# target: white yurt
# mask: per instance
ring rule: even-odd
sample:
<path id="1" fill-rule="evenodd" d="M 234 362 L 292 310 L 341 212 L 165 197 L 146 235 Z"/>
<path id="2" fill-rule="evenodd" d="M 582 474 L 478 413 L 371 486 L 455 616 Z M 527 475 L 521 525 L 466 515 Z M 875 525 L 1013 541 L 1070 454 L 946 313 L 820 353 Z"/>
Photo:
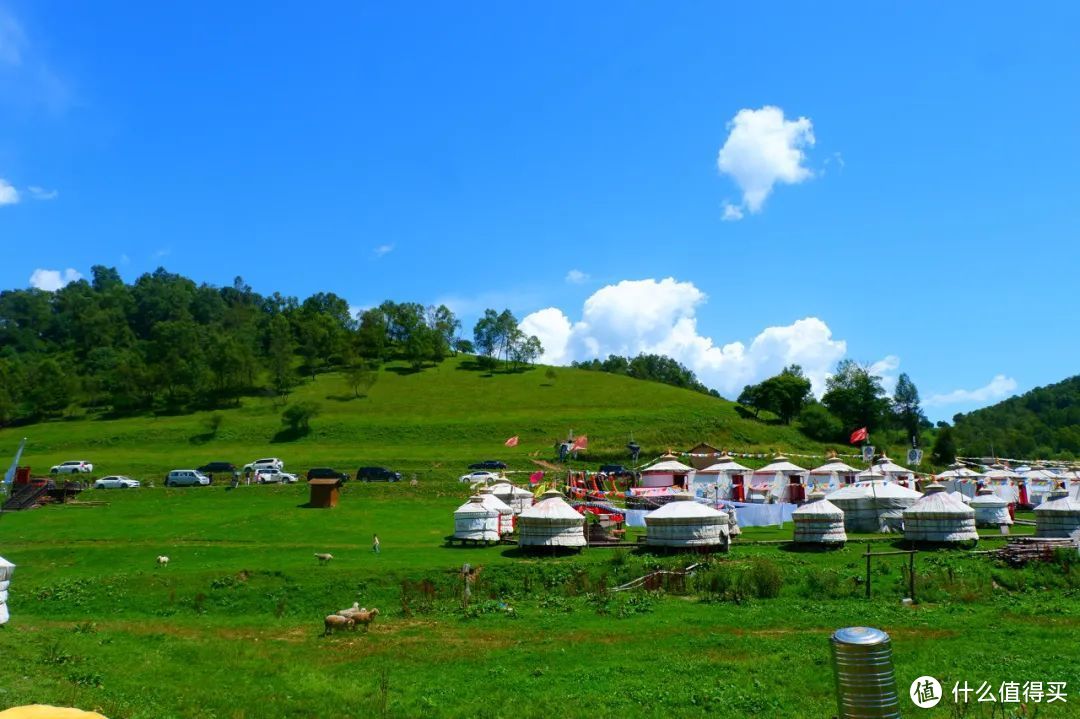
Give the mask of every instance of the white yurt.
<path id="1" fill-rule="evenodd" d="M 514 525 L 514 513 L 511 507 L 496 496 L 492 488 L 487 487 L 479 490 L 478 494 L 482 497 L 485 506 L 495 510 L 499 513 L 499 529 L 500 535 L 508 535 L 513 533 Z"/>
<path id="2" fill-rule="evenodd" d="M 1028 500 L 1031 505 L 1037 506 L 1048 500 L 1051 494 L 1055 492 L 1061 481 L 1060 476 L 1044 468 L 1034 468 L 1021 473 L 1027 490 Z"/>
<path id="3" fill-rule="evenodd" d="M 659 461 L 641 471 L 640 486 L 650 488 L 680 486 L 688 486 L 687 478 L 694 472 L 693 468 L 679 461 L 675 455 L 669 453 L 662 456 Z"/>
<path id="4" fill-rule="evenodd" d="M 462 540 L 485 541 L 499 541 L 501 537 L 499 530 L 500 516 L 497 510 L 486 505 L 483 497 L 478 494 L 472 496 L 454 512 L 454 538 Z"/>
<path id="5" fill-rule="evenodd" d="M 8 592 L 10 581 L 15 569 L 15 565 L 0 556 L 0 625 L 6 624 L 9 619 L 9 614 L 7 606 Z"/>
<path id="6" fill-rule="evenodd" d="M 1075 532 L 1080 531 L 1080 501 L 1070 497 L 1065 490 L 1060 489 L 1051 493 L 1047 500 L 1035 508 L 1036 522 L 1036 536 L 1040 538 L 1070 538 Z"/>
<path id="7" fill-rule="evenodd" d="M 523 547 L 582 547 L 586 545 L 584 530 L 585 518 L 567 503 L 560 492 L 550 489 L 542 495 L 540 501 L 523 512 L 518 518 L 519 532 L 519 545 Z"/>
<path id="8" fill-rule="evenodd" d="M 729 455 L 725 453 L 719 457 L 715 463 L 695 473 L 693 481 L 693 491 L 696 496 L 719 500 L 729 500 L 742 501 L 745 495 L 743 491 L 732 492 L 732 486 L 744 487 L 745 478 L 751 474 L 752 470 L 738 463 Z"/>
<path id="9" fill-rule="evenodd" d="M 912 471 L 895 463 L 885 455 L 877 459 L 870 468 L 859 473 L 856 479 L 865 480 L 882 479 L 897 482 L 901 482 L 909 485 L 914 482 L 914 475 Z"/>
<path id="10" fill-rule="evenodd" d="M 935 476 L 935 480 L 945 486 L 947 491 L 960 493 L 969 499 L 973 498 L 976 494 L 977 481 L 983 476 L 960 462 L 955 462 L 950 465 L 948 470 Z"/>
<path id="11" fill-rule="evenodd" d="M 988 527 L 1006 525 L 1012 525 L 1013 521 L 1008 510 L 1008 502 L 998 496 L 988 487 L 982 487 L 968 505 L 975 511 L 976 526 L 981 527 Z"/>
<path id="12" fill-rule="evenodd" d="M 807 470 L 790 462 L 786 456 L 776 455 L 771 463 L 755 471 L 752 476 L 748 501 L 758 503 L 802 501 L 804 497 L 792 492 L 789 485 L 795 484 L 799 486 L 799 494 L 805 489 L 803 483 L 808 475 Z"/>
<path id="13" fill-rule="evenodd" d="M 829 492 L 850 484 L 856 480 L 859 470 L 843 462 L 836 457 L 809 471 L 808 490 L 812 492 L 819 489 Z"/>
<path id="14" fill-rule="evenodd" d="M 841 546 L 847 541 L 844 523 L 844 511 L 826 499 L 824 492 L 814 492 L 810 497 L 810 502 L 793 511 L 794 533 L 795 543 L 817 544 L 829 546 Z"/>
<path id="15" fill-rule="evenodd" d="M 515 515 L 519 515 L 526 509 L 532 505 L 534 500 L 533 493 L 526 489 L 513 485 L 507 481 L 503 480 L 496 483 L 491 486 L 495 496 L 510 507 L 513 511 Z"/>
<path id="16" fill-rule="evenodd" d="M 646 544 L 653 546 L 693 548 L 710 548 L 726 550 L 729 544 L 728 521 L 728 514 L 697 502 L 690 493 L 677 493 L 668 503 L 646 515 L 644 519 L 646 526 Z"/>
<path id="17" fill-rule="evenodd" d="M 902 486 L 897 483 L 879 480 L 861 481 L 826 495 L 828 500 L 843 511 L 845 528 L 849 532 L 874 532 L 899 530 L 903 521 L 903 512 L 923 496 L 920 492 Z"/>
<path id="18" fill-rule="evenodd" d="M 926 487 L 926 494 L 903 512 L 905 540 L 919 542 L 953 543 L 979 540 L 975 523 L 975 511 L 958 499 L 946 492 L 943 486 L 937 483 L 933 483 Z"/>
<path id="19" fill-rule="evenodd" d="M 1001 464 L 994 464 L 985 472 L 981 476 L 981 481 L 993 490 L 994 494 L 1011 503 L 1029 504 L 1025 489 L 1022 497 L 1020 490 L 1021 475 L 1005 467 Z"/>

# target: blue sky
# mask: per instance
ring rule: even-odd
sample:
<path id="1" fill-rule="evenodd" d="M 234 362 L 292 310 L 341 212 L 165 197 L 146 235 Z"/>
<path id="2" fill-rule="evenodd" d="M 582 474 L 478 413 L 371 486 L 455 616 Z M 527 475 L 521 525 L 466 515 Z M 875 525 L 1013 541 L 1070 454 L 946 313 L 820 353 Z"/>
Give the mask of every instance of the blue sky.
<path id="1" fill-rule="evenodd" d="M 613 351 L 667 350 L 727 394 L 793 360 L 809 366 L 818 385 L 839 356 L 876 364 L 886 379 L 908 371 L 938 419 L 1077 373 L 1077 186 L 1080 65 L 1073 42 L 1080 9 L 1070 4 L 982 5 L 978 12 L 938 3 L 733 6 L 714 3 L 572 3 L 272 4 L 257 11 L 239 3 L 0 2 L 0 287 L 26 287 L 36 270 L 87 274 L 92 264 L 116 265 L 128 280 L 159 265 L 216 284 L 240 275 L 262 292 L 338 292 L 358 308 L 388 298 L 449 303 L 470 321 L 486 306 L 509 307 L 544 339 L 553 362 Z"/>

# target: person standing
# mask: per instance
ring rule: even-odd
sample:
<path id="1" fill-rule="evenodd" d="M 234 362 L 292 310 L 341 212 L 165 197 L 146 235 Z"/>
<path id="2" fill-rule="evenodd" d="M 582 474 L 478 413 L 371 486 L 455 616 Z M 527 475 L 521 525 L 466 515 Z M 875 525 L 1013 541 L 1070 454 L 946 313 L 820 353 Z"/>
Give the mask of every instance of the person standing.
<path id="1" fill-rule="evenodd" d="M 373 534 L 373 538 L 372 549 L 375 554 L 380 554 L 381 547 L 379 538 L 377 534 Z"/>

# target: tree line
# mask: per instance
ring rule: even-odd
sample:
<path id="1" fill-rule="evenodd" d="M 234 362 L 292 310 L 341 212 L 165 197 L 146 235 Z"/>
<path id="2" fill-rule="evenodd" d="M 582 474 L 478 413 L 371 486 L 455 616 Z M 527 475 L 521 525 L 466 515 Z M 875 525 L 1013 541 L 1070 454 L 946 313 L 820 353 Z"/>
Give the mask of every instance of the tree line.
<path id="1" fill-rule="evenodd" d="M 41 419 L 78 407 L 118 414 L 152 410 L 184 411 L 233 404 L 246 394 L 270 394 L 285 398 L 301 379 L 330 370 L 342 370 L 357 395 L 376 380 L 379 366 L 391 360 L 405 361 L 417 370 L 439 363 L 451 354 L 479 352 L 485 365 L 494 367 L 500 359 L 514 367 L 534 362 L 543 351 L 538 338 L 524 336 L 511 312 L 488 310 L 474 329 L 473 341 L 461 337 L 462 323 L 448 307 L 389 300 L 353 315 L 346 300 L 332 293 L 319 292 L 301 301 L 297 297 L 258 294 L 239 277 L 229 286 L 219 287 L 195 281 L 160 268 L 126 285 L 115 268 L 94 266 L 89 280 L 76 281 L 54 292 L 31 289 L 0 291 L 0 425 Z"/>
<path id="2" fill-rule="evenodd" d="M 613 373 L 639 379 L 663 383 L 719 397 L 718 392 L 705 386 L 696 376 L 694 372 L 672 358 L 662 355 L 642 353 L 635 357 L 628 357 L 613 355 L 602 361 L 598 359 L 571 362 L 571 366 L 580 369 Z"/>

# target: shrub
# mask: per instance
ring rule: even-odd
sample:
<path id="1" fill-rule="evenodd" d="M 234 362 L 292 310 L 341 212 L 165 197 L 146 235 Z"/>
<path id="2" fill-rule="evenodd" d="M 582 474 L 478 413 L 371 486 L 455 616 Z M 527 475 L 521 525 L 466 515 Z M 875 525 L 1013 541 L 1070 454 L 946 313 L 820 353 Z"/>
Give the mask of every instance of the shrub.
<path id="1" fill-rule="evenodd" d="M 761 599 L 776 598 L 780 593 L 784 581 L 782 572 L 774 562 L 762 559 L 754 559 L 741 579 L 745 594 L 752 597 Z"/>

